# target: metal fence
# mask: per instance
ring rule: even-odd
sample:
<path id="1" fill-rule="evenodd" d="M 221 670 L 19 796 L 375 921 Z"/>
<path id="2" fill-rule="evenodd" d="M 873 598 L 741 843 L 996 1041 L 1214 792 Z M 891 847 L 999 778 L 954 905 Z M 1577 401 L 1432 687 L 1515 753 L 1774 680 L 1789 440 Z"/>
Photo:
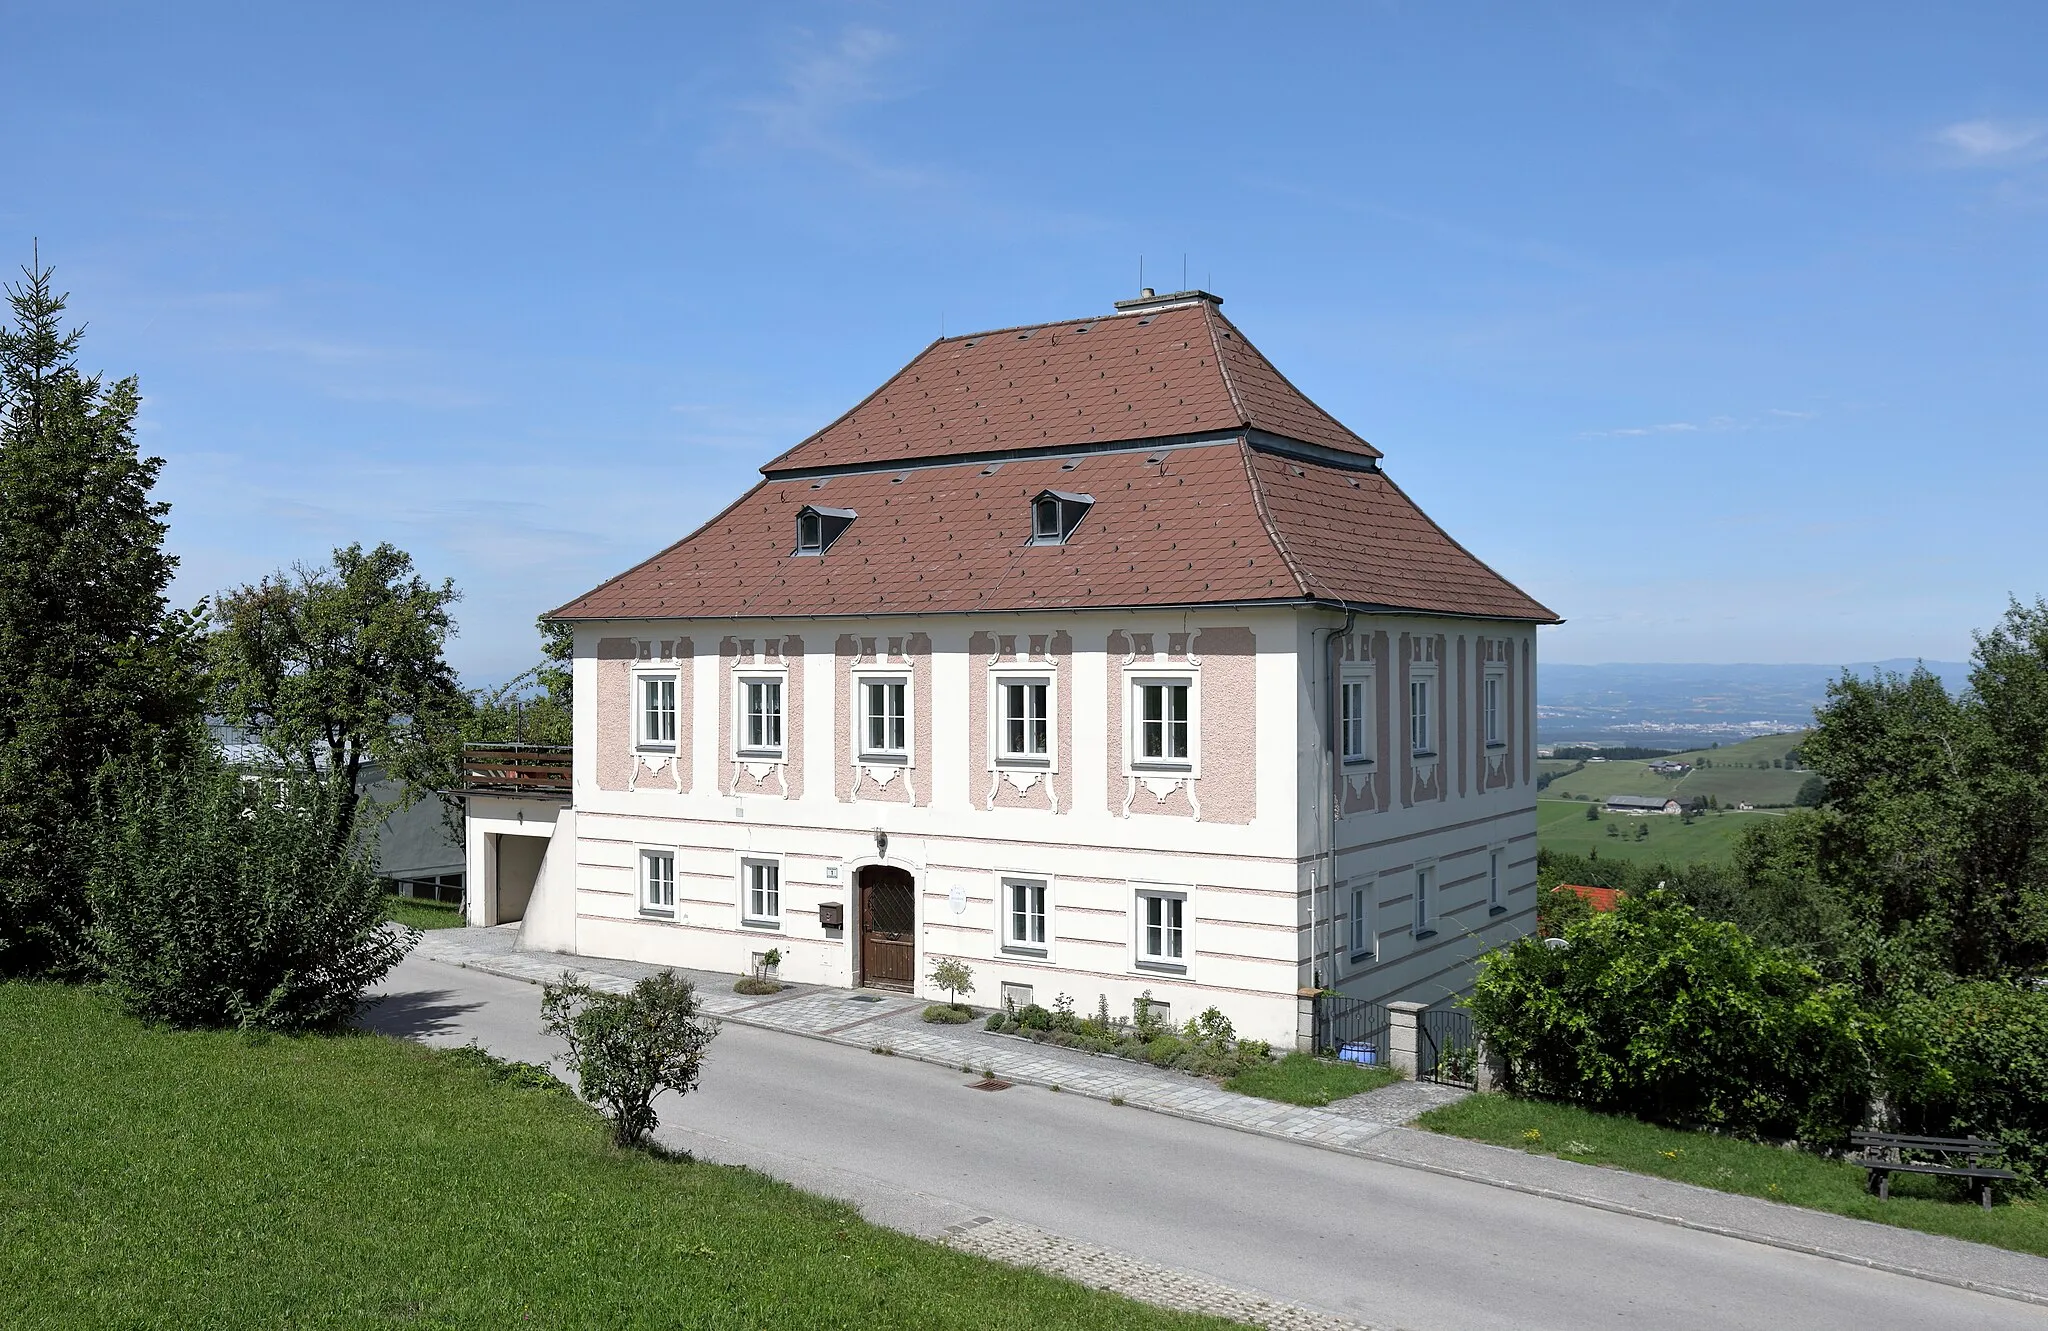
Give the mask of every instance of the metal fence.
<path id="1" fill-rule="evenodd" d="M 1350 1061 L 1368 1064 L 1384 1064 L 1389 1059 L 1388 1040 L 1389 1017 L 1384 1004 L 1324 994 L 1315 998 L 1315 1046 L 1317 1050 Z"/>
<path id="2" fill-rule="evenodd" d="M 1441 1084 L 1471 1087 L 1475 1085 L 1478 1051 L 1469 1013 L 1452 1005 L 1452 1000 L 1445 1000 L 1418 1013 L 1417 1079 Z"/>

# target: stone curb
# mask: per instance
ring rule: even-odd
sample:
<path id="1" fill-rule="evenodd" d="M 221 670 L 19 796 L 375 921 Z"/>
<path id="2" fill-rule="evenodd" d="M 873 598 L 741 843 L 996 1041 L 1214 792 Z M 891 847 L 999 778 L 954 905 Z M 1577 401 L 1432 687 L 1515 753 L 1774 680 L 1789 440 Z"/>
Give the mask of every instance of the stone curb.
<path id="1" fill-rule="evenodd" d="M 1288 1133 L 1168 1105 L 1143 1103 L 1115 1091 L 1101 1091 L 1025 1074 L 1003 1072 L 1002 1079 L 1103 1101 L 1175 1118 L 1397 1166 L 1729 1238 L 1746 1241 L 2048 1308 L 2048 1294 L 1939 1272 L 1883 1258 L 1873 1258 L 1766 1233 L 1672 1215 L 1584 1193 L 1564 1191 L 1499 1176 L 1416 1159 L 1393 1152 Z M 766 1003 L 717 1017 L 722 1021 L 858 1049 L 890 1048 L 890 1055 L 959 1072 L 962 1060 L 897 1049 L 888 1045 L 750 1020 L 748 1014 Z M 530 984 L 539 983 L 534 977 L 487 964 L 496 958 L 461 959 L 441 956 L 428 959 Z M 1355 1141 L 1367 1141 L 1395 1125 L 1348 1120 Z M 1880 1226 L 1888 1231 L 1913 1235 L 1920 1231 Z M 1466 1143 L 1490 1150 L 1511 1150 L 1485 1143 Z"/>

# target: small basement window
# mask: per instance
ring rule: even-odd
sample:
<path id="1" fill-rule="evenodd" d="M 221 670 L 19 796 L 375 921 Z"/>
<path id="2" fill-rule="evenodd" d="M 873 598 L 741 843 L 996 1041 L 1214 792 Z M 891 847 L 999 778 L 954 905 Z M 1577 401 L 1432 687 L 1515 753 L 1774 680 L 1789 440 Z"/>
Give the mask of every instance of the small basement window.
<path id="1" fill-rule="evenodd" d="M 1061 545 L 1067 542 L 1094 502 L 1092 496 L 1046 489 L 1032 501 L 1032 530 L 1031 543 L 1037 545 Z"/>
<path id="2" fill-rule="evenodd" d="M 800 556 L 822 555 L 858 515 L 851 509 L 829 508 L 808 505 L 799 510 L 797 517 L 797 538 L 795 554 Z"/>

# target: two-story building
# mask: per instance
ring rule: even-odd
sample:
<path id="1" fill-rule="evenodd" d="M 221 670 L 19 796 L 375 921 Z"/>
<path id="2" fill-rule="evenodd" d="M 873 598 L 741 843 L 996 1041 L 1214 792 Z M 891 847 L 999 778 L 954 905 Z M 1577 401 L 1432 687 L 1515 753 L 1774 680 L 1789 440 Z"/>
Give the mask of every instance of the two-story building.
<path id="1" fill-rule="evenodd" d="M 1556 619 L 1432 523 L 1381 469 L 1381 453 L 1297 391 L 1202 292 L 1146 294 L 1113 314 L 939 339 L 848 413 L 766 465 L 761 481 L 692 534 L 553 613 L 574 627 L 575 747 L 566 798 L 472 794 L 470 908 L 479 925 L 525 917 L 523 945 L 740 973 L 771 948 L 794 981 L 929 989 L 932 961 L 957 956 L 974 967 L 977 1000 L 1129 1006 L 1146 991 L 1178 1020 L 1214 1004 L 1246 1035 L 1292 1042 L 1300 989 L 1320 984 L 1360 998 L 1432 1000 L 1467 986 L 1476 954 L 1532 929 L 1535 916 L 1534 627 Z"/>

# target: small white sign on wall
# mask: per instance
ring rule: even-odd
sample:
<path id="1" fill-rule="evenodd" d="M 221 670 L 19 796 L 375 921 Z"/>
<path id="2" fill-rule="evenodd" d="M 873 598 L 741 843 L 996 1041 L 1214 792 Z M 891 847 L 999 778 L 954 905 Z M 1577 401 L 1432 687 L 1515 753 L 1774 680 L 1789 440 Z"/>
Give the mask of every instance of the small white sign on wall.
<path id="1" fill-rule="evenodd" d="M 962 884 L 956 883 L 951 888 L 949 894 L 949 904 L 952 911 L 956 916 L 964 914 L 967 905 L 965 889 Z"/>
<path id="2" fill-rule="evenodd" d="M 838 880 L 840 871 L 838 866 L 827 866 L 825 869 L 825 878 L 828 880 Z"/>

